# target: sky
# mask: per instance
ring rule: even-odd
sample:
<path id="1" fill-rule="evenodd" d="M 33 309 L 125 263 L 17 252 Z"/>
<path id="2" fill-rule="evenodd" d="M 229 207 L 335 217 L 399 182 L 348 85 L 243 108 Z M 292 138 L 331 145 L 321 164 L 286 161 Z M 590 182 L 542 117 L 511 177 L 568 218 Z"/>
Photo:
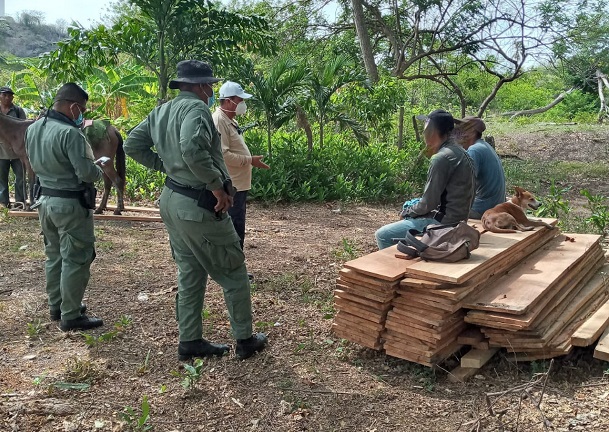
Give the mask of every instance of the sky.
<path id="1" fill-rule="evenodd" d="M 14 18 L 19 12 L 33 10 L 42 12 L 45 18 L 45 22 L 49 24 L 55 24 L 57 20 L 64 19 L 68 24 L 75 20 L 85 27 L 90 27 L 91 25 L 101 21 L 102 16 L 107 14 L 107 10 L 112 0 L 4 0 L 5 6 L 5 14 Z"/>

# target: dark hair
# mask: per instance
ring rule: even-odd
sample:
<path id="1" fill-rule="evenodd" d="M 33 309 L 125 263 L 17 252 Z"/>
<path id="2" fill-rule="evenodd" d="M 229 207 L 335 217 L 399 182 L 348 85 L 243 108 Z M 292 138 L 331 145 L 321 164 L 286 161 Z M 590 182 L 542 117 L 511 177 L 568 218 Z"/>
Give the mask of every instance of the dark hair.
<path id="1" fill-rule="evenodd" d="M 428 123 L 429 121 L 427 128 L 431 128 L 435 130 L 443 137 L 448 136 L 453 130 L 455 125 L 453 116 L 448 112 L 444 110 L 436 110 L 427 115 Z"/>

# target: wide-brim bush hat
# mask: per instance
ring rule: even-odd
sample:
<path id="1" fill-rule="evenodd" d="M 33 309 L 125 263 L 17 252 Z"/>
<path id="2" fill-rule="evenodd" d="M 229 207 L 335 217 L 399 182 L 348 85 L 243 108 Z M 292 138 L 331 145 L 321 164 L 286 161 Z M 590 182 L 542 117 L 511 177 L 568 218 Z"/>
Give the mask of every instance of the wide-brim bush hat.
<path id="1" fill-rule="evenodd" d="M 9 87 L 7 86 L 4 86 L 0 87 L 0 93 L 5 93 L 14 94 L 13 90 Z"/>
<path id="2" fill-rule="evenodd" d="M 197 60 L 185 60 L 178 63 L 177 68 L 177 77 L 169 82 L 169 89 L 177 89 L 180 83 L 205 84 L 212 84 L 221 81 L 222 79 L 213 76 L 213 71 L 210 65 L 205 62 Z"/>

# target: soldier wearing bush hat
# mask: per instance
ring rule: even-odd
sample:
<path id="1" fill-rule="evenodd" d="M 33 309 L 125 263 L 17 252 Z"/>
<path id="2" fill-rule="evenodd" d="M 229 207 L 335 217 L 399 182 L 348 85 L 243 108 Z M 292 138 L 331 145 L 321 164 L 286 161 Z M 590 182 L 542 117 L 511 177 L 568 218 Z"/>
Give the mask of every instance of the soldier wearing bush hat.
<path id="1" fill-rule="evenodd" d="M 220 140 L 209 109 L 215 98 L 212 84 L 219 81 L 208 64 L 197 60 L 186 60 L 177 64 L 177 77 L 170 81 L 169 88 L 181 90 L 178 96 L 153 110 L 130 134 L 124 145 L 126 153 L 145 166 L 168 174 L 160 199 L 161 215 L 168 231 L 172 253 L 178 268 L 178 293 L 176 297 L 176 314 L 179 330 L 178 357 L 184 361 L 194 357 L 221 356 L 229 351 L 229 345 L 212 343 L 202 337 L 202 311 L 208 275 L 222 286 L 233 335 L 237 341 L 236 354 L 239 359 L 248 358 L 265 347 L 268 338 L 262 333 L 252 334 L 252 313 L 250 287 L 239 238 L 227 213 L 232 204 L 234 191 L 222 155 Z"/>
<path id="2" fill-rule="evenodd" d="M 57 91 L 52 109 L 48 110 L 45 119 L 37 121 L 26 130 L 26 147 L 32 167 L 40 181 L 40 196 L 34 206 L 38 208 L 39 218 L 45 240 L 46 268 L 46 291 L 52 320 L 61 320 L 60 327 L 63 331 L 89 329 L 103 325 L 103 320 L 84 315 L 86 308 L 82 301 L 90 276 L 90 266 L 95 257 L 92 205 L 94 198 L 92 184 L 102 178 L 101 161 L 94 161 L 92 149 L 79 128 L 88 99 L 88 94 L 76 83 L 67 83 Z"/>
<path id="3" fill-rule="evenodd" d="M 0 204 L 6 207 L 10 207 L 9 190 L 9 175 L 11 168 L 15 175 L 15 199 L 16 203 L 25 203 L 26 197 L 23 166 L 18 156 L 13 150 L 0 145 Z M 21 119 L 25 119 L 26 115 L 23 109 L 13 103 L 14 93 L 10 87 L 4 86 L 0 88 L 0 111 L 5 115 Z M 10 145 L 13 143 L 4 143 Z"/>
<path id="4" fill-rule="evenodd" d="M 424 138 L 428 154 L 431 158 L 427 179 L 423 194 L 420 200 L 404 208 L 400 215 L 402 220 L 381 227 L 375 234 L 379 250 L 388 247 L 395 243 L 393 239 L 404 238 L 411 228 L 422 232 L 427 225 L 442 223 L 449 224 L 466 220 L 474 197 L 475 187 L 474 171 L 472 162 L 464 149 L 451 138 L 455 125 L 455 120 L 449 112 L 440 109 L 433 111 L 426 116 L 419 116 L 418 119 L 425 121 Z"/>

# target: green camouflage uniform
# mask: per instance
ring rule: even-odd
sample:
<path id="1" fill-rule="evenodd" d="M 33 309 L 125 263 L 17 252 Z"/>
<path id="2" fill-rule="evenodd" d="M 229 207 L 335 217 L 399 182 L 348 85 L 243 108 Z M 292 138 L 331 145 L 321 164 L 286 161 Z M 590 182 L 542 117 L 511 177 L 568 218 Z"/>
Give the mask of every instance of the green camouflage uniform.
<path id="1" fill-rule="evenodd" d="M 172 254 L 178 268 L 178 294 L 176 298 L 176 317 L 179 322 L 180 342 L 194 341 L 202 338 L 202 311 L 208 275 L 222 286 L 231 324 L 233 335 L 236 339 L 248 339 L 252 333 L 252 318 L 250 288 L 243 254 L 230 217 L 225 213 L 217 219 L 213 212 L 197 206 L 197 201 L 165 187 L 160 197 L 160 209 L 162 218 L 168 230 Z M 228 178 L 228 173 L 223 160 L 219 136 L 214 126 L 209 108 L 194 93 L 183 91 L 177 97 L 152 111 L 147 118 L 131 132 L 124 145 L 125 152 L 134 159 L 147 167 L 163 172 L 176 182 L 192 188 L 213 190 L 222 189 L 223 179 Z"/>
<path id="2" fill-rule="evenodd" d="M 95 256 L 94 242 L 95 242 L 92 210 L 83 207 L 78 198 L 51 197 L 42 195 L 39 201 L 39 218 L 44 236 L 46 259 L 46 288 L 50 310 L 61 310 L 61 320 L 71 320 L 80 317 L 81 302 L 90 276 L 90 266 Z M 39 178 L 42 187 L 65 191 L 78 191 L 83 189 L 83 183 L 92 183 L 102 178 L 102 169 L 95 164 L 92 151 L 83 134 L 69 118 L 53 110 L 54 115 L 37 121 L 26 130 L 26 147 L 32 167 Z"/>

